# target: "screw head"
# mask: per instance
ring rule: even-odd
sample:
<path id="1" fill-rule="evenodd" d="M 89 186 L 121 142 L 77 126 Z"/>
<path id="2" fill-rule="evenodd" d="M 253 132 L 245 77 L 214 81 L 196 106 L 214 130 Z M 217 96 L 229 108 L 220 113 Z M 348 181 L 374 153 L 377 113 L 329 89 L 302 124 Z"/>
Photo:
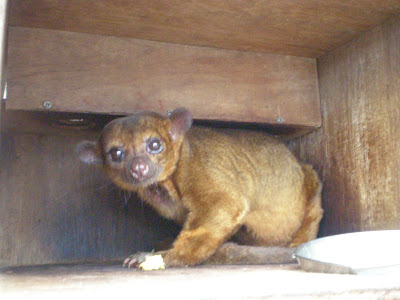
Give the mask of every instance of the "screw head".
<path id="1" fill-rule="evenodd" d="M 173 112 L 173 110 L 168 110 L 167 112 L 167 116 L 171 116 L 171 115 Z"/>
<path id="2" fill-rule="evenodd" d="M 277 117 L 277 122 L 280 123 L 282 123 L 284 121 L 282 117 L 280 116 Z"/>
<path id="3" fill-rule="evenodd" d="M 49 101 L 45 101 L 44 103 L 43 101 L 43 107 L 46 109 L 51 109 L 53 104 Z"/>

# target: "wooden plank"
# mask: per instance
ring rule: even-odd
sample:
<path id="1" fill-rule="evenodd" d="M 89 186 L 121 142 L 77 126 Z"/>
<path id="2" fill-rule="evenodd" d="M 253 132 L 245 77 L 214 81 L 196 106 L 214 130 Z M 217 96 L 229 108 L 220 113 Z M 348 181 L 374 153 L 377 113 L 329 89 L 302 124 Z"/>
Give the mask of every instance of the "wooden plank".
<path id="1" fill-rule="evenodd" d="M 398 129 L 400 125 L 400 18 L 396 17 L 354 41 L 325 55 L 318 60 L 318 64 L 322 110 L 324 124 L 321 129 L 292 143 L 292 147 L 304 159 L 311 162 L 319 169 L 324 181 L 324 199 L 325 217 L 322 223 L 322 235 L 360 230 L 400 229 L 400 133 Z"/>
<path id="2" fill-rule="evenodd" d="M 83 0 L 11 0 L 10 24 L 14 26 L 32 27 L 129 37 L 159 41 L 231 49 L 278 53 L 300 56 L 317 57 L 378 24 L 392 15 L 400 12 L 400 2 L 396 0 L 339 0 L 335 1 L 315 0 L 294 1 L 290 0 L 251 1 L 177 0 L 139 0 L 135 1 Z"/>
<path id="3" fill-rule="evenodd" d="M 46 101 L 52 103 L 51 111 L 73 111 L 124 114 L 140 110 L 154 110 L 164 114 L 168 110 L 183 106 L 188 107 L 197 119 L 249 122 L 316 127 L 321 123 L 316 67 L 315 59 L 268 54 L 254 53 L 170 44 L 122 38 L 38 29 L 20 28 L 10 28 L 8 76 L 8 96 L 7 107 L 11 109 L 34 110 L 42 110 Z"/>
<path id="4" fill-rule="evenodd" d="M 74 150 L 75 144 L 84 139 L 94 139 L 98 132 L 89 130 L 78 131 L 70 130 L 68 135 L 64 133 L 67 129 L 58 129 L 64 134 L 59 134 L 54 130 L 52 134 L 20 133 L 6 131 L 3 135 L 3 146 L 0 156 L 0 267 L 11 266 L 114 260 L 123 258 L 138 251 L 150 251 L 163 239 L 173 237 L 178 230 L 171 223 L 160 219 L 152 210 L 129 194 L 119 190 L 111 184 L 99 167 L 85 165 L 79 162 Z"/>
<path id="5" fill-rule="evenodd" d="M 393 274 L 376 276 L 356 276 L 303 272 L 295 265 L 239 266 L 204 266 L 193 268 L 174 268 L 158 271 L 146 272 L 109 265 L 79 265 L 75 266 L 48 266 L 29 268 L 16 268 L 0 271 L 0 281 L 3 285 L 2 294 L 2 299 L 32 299 L 51 300 L 58 297 L 76 297 L 111 298 L 115 297 L 122 298 L 126 297 L 127 293 L 134 293 L 135 299 L 175 299 L 180 300 L 213 299 L 217 300 L 234 299 L 297 299 L 301 300 L 312 299 L 398 299 L 400 295 L 400 288 L 397 276 Z M 265 282 L 272 282 L 275 284 L 262 284 Z M 199 288 L 199 284 L 207 288 Z"/>

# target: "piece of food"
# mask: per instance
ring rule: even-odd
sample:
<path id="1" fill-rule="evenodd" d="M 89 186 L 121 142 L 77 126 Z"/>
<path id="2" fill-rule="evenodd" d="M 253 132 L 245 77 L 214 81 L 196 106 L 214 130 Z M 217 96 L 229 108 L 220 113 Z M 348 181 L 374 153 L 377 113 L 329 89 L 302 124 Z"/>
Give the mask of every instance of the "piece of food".
<path id="1" fill-rule="evenodd" d="M 161 255 L 152 255 L 150 256 L 146 256 L 146 258 L 144 262 L 139 265 L 139 268 L 143 270 L 158 270 L 165 269 L 165 264 Z"/>

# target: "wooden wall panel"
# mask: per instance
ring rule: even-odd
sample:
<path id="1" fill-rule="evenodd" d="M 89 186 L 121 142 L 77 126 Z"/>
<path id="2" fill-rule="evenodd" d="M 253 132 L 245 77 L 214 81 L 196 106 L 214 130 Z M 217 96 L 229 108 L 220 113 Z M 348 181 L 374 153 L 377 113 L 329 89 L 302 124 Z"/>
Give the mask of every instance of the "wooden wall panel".
<path id="1" fill-rule="evenodd" d="M 26 28 L 10 28 L 9 41 L 8 85 L 8 98 L 7 105 L 8 109 L 41 110 L 45 101 L 52 102 L 51 111 L 74 111 L 125 114 L 139 110 L 149 109 L 164 113 L 168 110 L 183 106 L 189 107 L 195 118 L 202 119 L 223 120 L 292 125 L 315 128 L 320 125 L 320 115 L 316 63 L 314 59 L 268 54 L 254 53 L 178 45 L 104 36 Z"/>
<path id="2" fill-rule="evenodd" d="M 159 241 L 174 236 L 178 229 L 170 223 L 162 220 L 151 210 L 132 196 L 117 189 L 105 177 L 100 167 L 83 165 L 75 156 L 74 147 L 82 139 L 94 139 L 96 131 L 80 131 L 61 129 L 57 133 L 54 127 L 51 134 L 17 132 L 7 129 L 3 134 L 3 148 L 0 154 L 0 266 L 82 262 L 108 261 L 122 258 L 138 251 L 151 251 Z"/>
<path id="3" fill-rule="evenodd" d="M 400 53 L 400 18 L 396 17 L 353 41 L 325 55 L 318 59 L 318 67 L 323 125 L 321 129 L 291 143 L 291 147 L 304 159 L 314 164 L 319 170 L 324 182 L 324 192 L 323 192 L 325 215 L 322 226 L 322 235 L 360 230 L 400 229 L 400 130 Z"/>

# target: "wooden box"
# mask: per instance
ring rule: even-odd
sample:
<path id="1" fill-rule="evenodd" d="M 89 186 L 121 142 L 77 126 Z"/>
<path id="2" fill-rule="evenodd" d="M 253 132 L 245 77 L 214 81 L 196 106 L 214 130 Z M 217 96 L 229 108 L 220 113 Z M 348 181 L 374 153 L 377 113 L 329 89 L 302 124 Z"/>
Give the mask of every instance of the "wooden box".
<path id="1" fill-rule="evenodd" d="M 226 1 L 142 0 L 138 1 L 74 0 L 10 0 L 8 14 L 7 69 L 3 77 L 7 79 L 7 98 L 3 102 L 1 119 L 0 196 L 0 266 L 13 266 L 96 261 L 110 261 L 140 250 L 150 251 L 159 240 L 176 235 L 179 228 L 160 218 L 131 195 L 113 188 L 99 168 L 82 166 L 75 157 L 74 146 L 80 139 L 95 138 L 104 123 L 113 117 L 141 110 L 154 110 L 161 113 L 182 106 L 188 107 L 197 121 L 213 125 L 254 127 L 285 137 L 290 148 L 302 159 L 314 165 L 324 182 L 323 199 L 325 214 L 321 227 L 321 236 L 352 231 L 400 228 L 400 134 L 397 128 L 400 118 L 400 2 L 387 0 L 327 1 L 317 0 L 295 1 Z M 86 121 L 76 126 L 71 123 L 79 117 Z M 1 10 L 6 11 L 6 1 L 2 0 Z"/>

